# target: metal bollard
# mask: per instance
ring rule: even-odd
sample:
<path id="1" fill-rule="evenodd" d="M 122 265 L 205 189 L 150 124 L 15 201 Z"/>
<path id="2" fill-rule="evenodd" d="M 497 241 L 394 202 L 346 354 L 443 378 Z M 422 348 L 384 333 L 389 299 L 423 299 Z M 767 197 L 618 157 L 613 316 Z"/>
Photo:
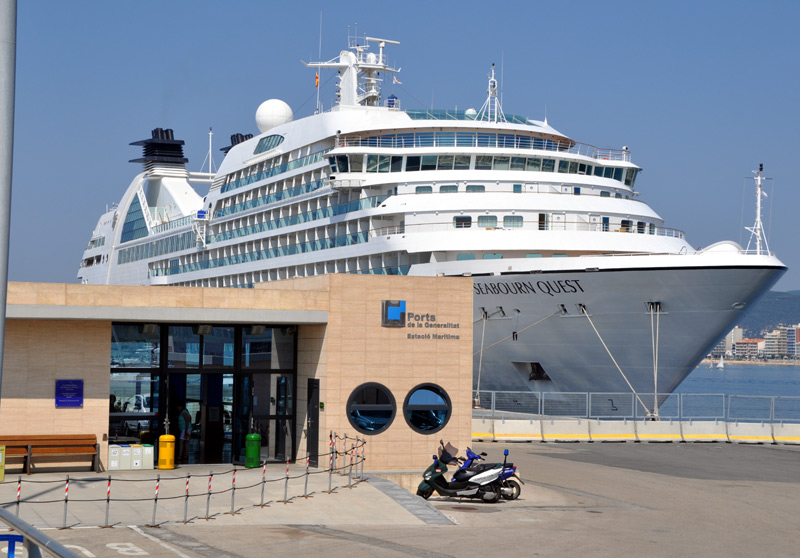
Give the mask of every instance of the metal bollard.
<path id="1" fill-rule="evenodd" d="M 329 488 L 328 492 L 329 494 L 333 492 L 332 487 L 332 473 L 333 469 L 334 451 L 332 447 L 332 438 L 329 447 Z"/>
<path id="2" fill-rule="evenodd" d="M 67 516 L 68 504 L 69 482 L 69 475 L 66 475 L 65 493 L 64 504 L 63 524 L 62 529 L 67 529 Z"/>
<path id="3" fill-rule="evenodd" d="M 337 451 L 336 446 L 336 442 L 337 436 L 335 432 L 332 432 L 330 446 L 331 444 L 332 454 L 332 468 L 336 470 L 336 453 Z"/>
<path id="4" fill-rule="evenodd" d="M 109 527 L 109 514 L 110 504 L 111 482 L 111 477 L 112 476 L 108 475 L 106 502 L 105 519 L 105 523 L 104 527 L 107 528 Z"/>
<path id="5" fill-rule="evenodd" d="M 16 500 L 16 516 L 19 517 L 20 509 L 21 486 L 21 476 L 19 476 L 18 479 L 17 491 Z"/>
<path id="6" fill-rule="evenodd" d="M 157 477 L 155 490 L 154 503 L 152 521 L 150 527 L 157 527 L 156 520 L 157 507 L 158 497 L 160 482 L 160 474 L 157 474 Z"/>
<path id="7" fill-rule="evenodd" d="M 236 470 L 234 467 L 232 476 L 231 505 L 231 511 L 229 512 L 231 515 L 235 514 L 235 507 L 236 475 Z"/>
<path id="8" fill-rule="evenodd" d="M 306 462 L 305 480 L 304 485 L 304 492 L 303 497 L 305 498 L 309 498 L 308 493 L 308 485 L 309 469 L 309 465 L 310 457 L 308 456 L 307 455 Z"/>
<path id="9" fill-rule="evenodd" d="M 287 458 L 286 467 L 286 474 L 285 479 L 284 496 L 283 503 L 286 504 L 286 503 L 290 503 L 288 499 L 288 491 L 289 471 L 289 467 L 290 463 L 288 459 Z"/>
<path id="10" fill-rule="evenodd" d="M 347 435 L 345 432 L 343 442 L 343 454 L 342 471 L 342 475 L 346 474 L 344 470 L 346 468 L 347 464 L 346 460 L 347 452 Z"/>
<path id="11" fill-rule="evenodd" d="M 361 444 L 362 442 L 361 451 L 361 473 L 360 478 L 362 482 L 364 479 L 364 469 L 365 453 L 366 439 L 362 439 Z"/>
<path id="12" fill-rule="evenodd" d="M 189 492 L 189 488 L 190 476 L 191 475 L 187 474 L 186 479 L 185 491 L 184 514 L 184 521 L 183 519 L 184 524 L 188 523 L 188 510 Z"/>
<path id="13" fill-rule="evenodd" d="M 348 473 L 348 488 L 352 488 L 352 476 L 353 462 L 353 458 L 354 444 L 351 443 L 350 456 L 350 463 Z"/>
<path id="14" fill-rule="evenodd" d="M 265 485 L 266 465 L 266 461 L 263 465 L 262 473 L 261 492 L 260 507 L 265 507 L 264 501 Z"/>
<path id="15" fill-rule="evenodd" d="M 210 506 L 210 502 L 212 490 L 212 484 L 213 472 L 211 471 L 209 472 L 208 489 L 207 496 L 206 511 L 206 515 L 205 520 L 210 520 L 211 518 L 209 515 Z"/>

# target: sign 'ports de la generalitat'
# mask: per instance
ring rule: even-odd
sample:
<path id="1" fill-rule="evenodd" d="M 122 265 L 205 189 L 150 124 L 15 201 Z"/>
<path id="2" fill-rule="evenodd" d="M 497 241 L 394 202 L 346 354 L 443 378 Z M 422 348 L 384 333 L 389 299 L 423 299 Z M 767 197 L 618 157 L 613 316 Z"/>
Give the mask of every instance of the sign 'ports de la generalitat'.
<path id="1" fill-rule="evenodd" d="M 432 340 L 460 340 L 459 332 L 451 331 L 460 329 L 460 323 L 438 321 L 435 314 L 427 313 L 418 313 L 407 311 L 405 300 L 383 300 L 382 305 L 382 327 L 411 328 L 418 330 L 426 330 L 407 334 L 407 339 Z"/>

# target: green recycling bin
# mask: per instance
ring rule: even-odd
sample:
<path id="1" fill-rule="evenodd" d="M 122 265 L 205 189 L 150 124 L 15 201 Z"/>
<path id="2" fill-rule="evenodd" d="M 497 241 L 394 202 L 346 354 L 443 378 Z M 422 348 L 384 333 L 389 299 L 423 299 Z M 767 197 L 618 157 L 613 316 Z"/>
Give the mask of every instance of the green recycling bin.
<path id="1" fill-rule="evenodd" d="M 256 433 L 246 435 L 245 462 L 245 468 L 255 468 L 261 466 L 261 435 Z"/>

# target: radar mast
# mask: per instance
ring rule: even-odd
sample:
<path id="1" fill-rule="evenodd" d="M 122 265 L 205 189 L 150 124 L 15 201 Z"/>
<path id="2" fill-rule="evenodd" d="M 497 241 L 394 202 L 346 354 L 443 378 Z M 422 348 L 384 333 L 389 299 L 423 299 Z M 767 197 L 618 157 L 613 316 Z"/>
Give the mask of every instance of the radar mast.
<path id="1" fill-rule="evenodd" d="M 763 164 L 759 164 L 759 171 L 752 171 L 755 175 L 756 191 L 756 219 L 753 227 L 745 227 L 751 234 L 747 247 L 748 252 L 750 249 L 750 244 L 755 243 L 755 251 L 757 255 L 769 254 L 769 249 L 766 236 L 764 230 L 761 216 L 762 212 L 762 196 L 766 197 L 767 195 L 763 188 L 763 183 L 766 179 L 763 176 Z"/>

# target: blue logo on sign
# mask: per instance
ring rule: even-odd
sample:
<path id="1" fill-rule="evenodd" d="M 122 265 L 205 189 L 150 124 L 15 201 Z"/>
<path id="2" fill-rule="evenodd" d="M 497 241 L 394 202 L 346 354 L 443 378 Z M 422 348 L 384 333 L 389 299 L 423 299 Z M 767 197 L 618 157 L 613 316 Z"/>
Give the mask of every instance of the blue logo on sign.
<path id="1" fill-rule="evenodd" d="M 405 327 L 406 315 L 406 301 L 402 300 L 384 300 L 382 304 L 382 327 Z"/>

